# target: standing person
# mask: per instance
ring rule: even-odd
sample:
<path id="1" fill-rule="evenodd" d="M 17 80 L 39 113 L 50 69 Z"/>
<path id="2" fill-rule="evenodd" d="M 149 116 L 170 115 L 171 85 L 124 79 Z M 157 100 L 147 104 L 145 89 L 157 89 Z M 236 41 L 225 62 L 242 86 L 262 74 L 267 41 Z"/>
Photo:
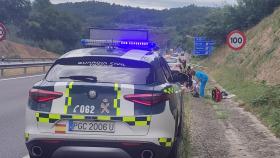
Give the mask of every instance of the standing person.
<path id="1" fill-rule="evenodd" d="M 205 96 L 205 88 L 208 81 L 208 76 L 205 72 L 201 71 L 196 71 L 192 70 L 191 74 L 197 78 L 197 84 L 201 83 L 200 84 L 200 89 L 199 87 L 200 92 L 200 96 L 203 97 Z"/>
<path id="2" fill-rule="evenodd" d="M 6 61 L 5 60 L 5 56 L 2 56 L 1 59 L 2 62 Z"/>
<path id="3" fill-rule="evenodd" d="M 193 85 L 193 81 L 191 71 L 192 71 L 190 66 L 188 66 L 186 73 L 186 86 L 187 88 L 191 88 Z"/>
<path id="4" fill-rule="evenodd" d="M 181 73 L 186 73 L 187 70 L 186 69 L 187 63 L 185 59 L 179 59 L 180 63 L 181 63 L 180 66 Z"/>

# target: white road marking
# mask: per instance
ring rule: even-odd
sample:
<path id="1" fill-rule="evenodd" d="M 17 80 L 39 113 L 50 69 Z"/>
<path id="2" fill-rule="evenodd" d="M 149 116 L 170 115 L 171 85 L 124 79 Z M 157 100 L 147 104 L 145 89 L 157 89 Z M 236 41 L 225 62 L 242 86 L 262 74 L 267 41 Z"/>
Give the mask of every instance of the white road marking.
<path id="1" fill-rule="evenodd" d="M 22 158 L 30 158 L 29 155 L 27 155 Z"/>
<path id="2" fill-rule="evenodd" d="M 44 74 L 42 74 L 40 75 L 27 76 L 21 77 L 12 78 L 0 79 L 0 81 L 5 81 L 12 80 L 21 79 L 32 78 L 46 75 Z"/>

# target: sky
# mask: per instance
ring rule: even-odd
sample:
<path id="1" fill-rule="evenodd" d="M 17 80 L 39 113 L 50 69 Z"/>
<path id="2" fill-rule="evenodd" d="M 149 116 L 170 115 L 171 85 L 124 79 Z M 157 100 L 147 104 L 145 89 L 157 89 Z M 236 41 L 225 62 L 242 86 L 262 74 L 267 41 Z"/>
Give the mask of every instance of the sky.
<path id="1" fill-rule="evenodd" d="M 195 4 L 199 6 L 209 6 L 213 7 L 222 6 L 226 4 L 235 4 L 235 1 L 237 0 L 96 0 L 99 1 L 111 3 L 114 3 L 122 5 L 137 7 L 146 8 L 161 9 L 170 8 L 174 8 L 178 7 L 187 6 L 191 4 Z M 59 3 L 72 2 L 91 1 L 89 0 L 52 0 L 50 1 L 55 4 Z"/>

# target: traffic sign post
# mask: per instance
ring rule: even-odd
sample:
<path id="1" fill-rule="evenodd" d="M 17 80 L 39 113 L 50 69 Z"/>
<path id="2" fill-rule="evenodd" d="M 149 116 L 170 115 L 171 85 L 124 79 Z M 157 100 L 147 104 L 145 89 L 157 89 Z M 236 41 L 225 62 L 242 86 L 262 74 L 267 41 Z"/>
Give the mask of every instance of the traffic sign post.
<path id="1" fill-rule="evenodd" d="M 241 50 L 245 45 L 247 41 L 246 35 L 242 32 L 238 30 L 233 30 L 235 31 L 230 32 L 227 37 L 227 45 L 232 49 L 236 51 Z"/>
<path id="2" fill-rule="evenodd" d="M 3 41 L 6 37 L 6 32 L 7 32 L 5 27 L 4 24 L 0 23 L 0 41 Z"/>

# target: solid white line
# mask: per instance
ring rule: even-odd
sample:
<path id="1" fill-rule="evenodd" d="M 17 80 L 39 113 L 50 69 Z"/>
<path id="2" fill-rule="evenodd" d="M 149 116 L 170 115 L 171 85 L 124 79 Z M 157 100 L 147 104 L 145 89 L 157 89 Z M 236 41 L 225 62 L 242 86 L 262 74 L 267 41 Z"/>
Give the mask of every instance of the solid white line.
<path id="1" fill-rule="evenodd" d="M 30 158 L 29 155 L 27 155 L 22 158 Z"/>
<path id="2" fill-rule="evenodd" d="M 40 75 L 27 76 L 21 77 L 12 78 L 0 79 L 0 81 L 5 81 L 12 80 L 21 79 L 32 78 L 46 75 L 44 74 L 42 74 Z"/>

